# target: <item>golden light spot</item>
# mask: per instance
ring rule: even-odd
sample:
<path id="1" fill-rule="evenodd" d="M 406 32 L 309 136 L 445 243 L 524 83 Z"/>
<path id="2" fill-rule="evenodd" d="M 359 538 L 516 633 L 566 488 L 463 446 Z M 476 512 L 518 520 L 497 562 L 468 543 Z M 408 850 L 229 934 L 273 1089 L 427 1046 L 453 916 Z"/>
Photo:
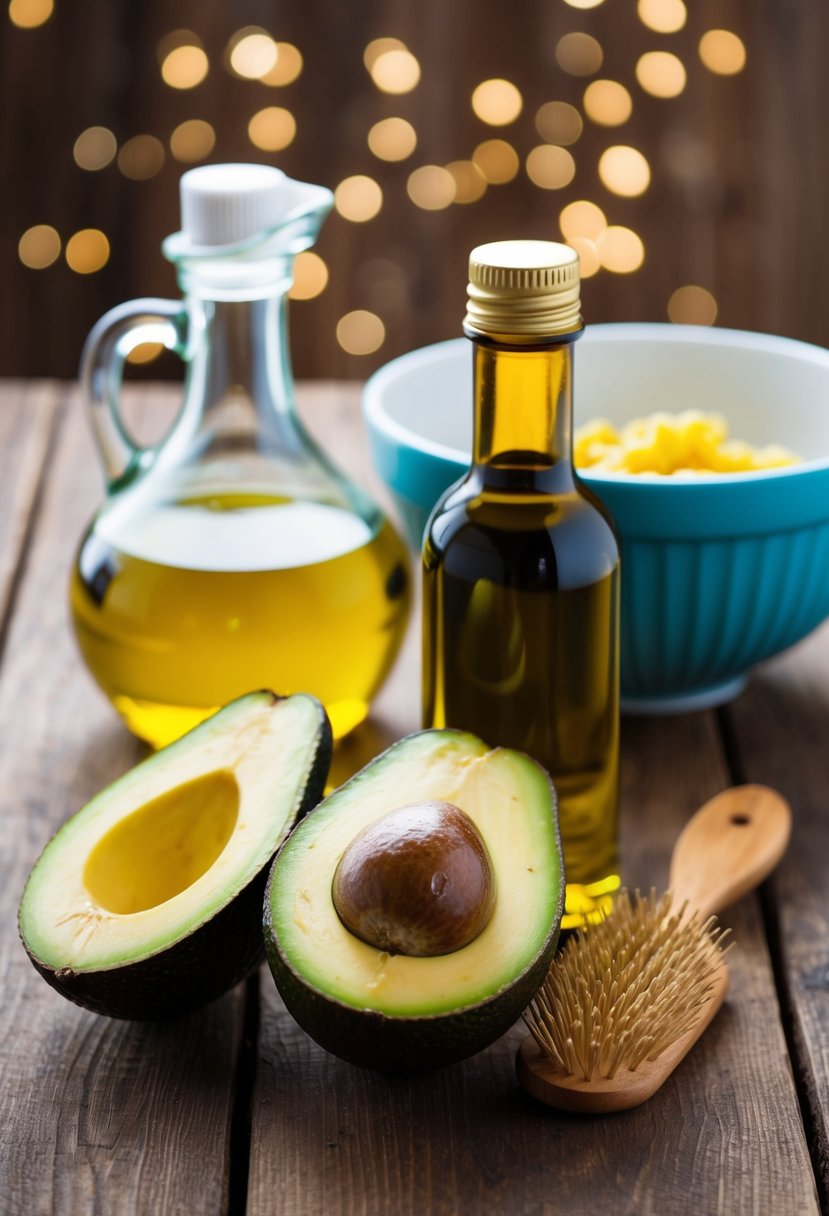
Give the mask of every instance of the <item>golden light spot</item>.
<path id="1" fill-rule="evenodd" d="M 545 144 L 533 148 L 527 156 L 526 165 L 527 175 L 536 186 L 545 189 L 560 189 L 569 184 L 573 179 L 576 167 L 573 157 L 566 149 L 557 145 Z"/>
<path id="2" fill-rule="evenodd" d="M 91 274 L 103 268 L 109 259 L 110 247 L 108 239 L 102 231 L 92 228 L 77 231 L 68 241 L 65 248 L 65 256 L 67 263 L 72 270 L 80 274 Z"/>
<path id="3" fill-rule="evenodd" d="M 640 21 L 650 29 L 660 33 L 673 33 L 683 28 L 687 19 L 687 10 L 683 0 L 638 0 L 637 11 Z"/>
<path id="4" fill-rule="evenodd" d="M 571 32 L 559 39 L 555 49 L 555 57 L 560 67 L 570 75 L 581 76 L 592 75 L 600 69 L 603 61 L 603 50 L 597 39 L 583 32 Z"/>
<path id="5" fill-rule="evenodd" d="M 126 357 L 126 362 L 135 365 L 150 363 L 159 357 L 165 348 L 162 343 L 152 342 L 146 342 L 138 345 L 131 350 Z"/>
<path id="6" fill-rule="evenodd" d="M 455 185 L 455 191 L 454 202 L 460 204 L 468 204 L 478 201 L 485 193 L 487 186 L 486 180 L 480 168 L 471 160 L 458 160 L 447 164 L 446 168 L 453 178 Z"/>
<path id="7" fill-rule="evenodd" d="M 392 162 L 401 161 L 413 153 L 417 144 L 417 134 L 411 123 L 401 117 L 390 117 L 379 121 L 372 126 L 367 137 L 369 147 L 372 153 L 380 159 Z"/>
<path id="8" fill-rule="evenodd" d="M 508 80 L 496 78 L 483 81 L 473 90 L 471 101 L 473 111 L 480 120 L 490 125 L 501 126 L 511 123 L 519 116 L 523 105 L 523 98 L 517 87 Z"/>
<path id="9" fill-rule="evenodd" d="M 230 67 L 235 74 L 246 79 L 260 79 L 274 69 L 278 61 L 278 49 L 276 41 L 265 30 L 255 27 L 249 27 L 238 32 L 228 45 L 228 59 Z"/>
<path id="10" fill-rule="evenodd" d="M 296 257 L 293 269 L 293 281 L 289 293 L 290 298 L 300 300 L 307 300 L 320 295 L 327 285 L 329 277 L 327 265 L 319 255 L 312 251 L 302 251 Z"/>
<path id="11" fill-rule="evenodd" d="M 215 144 L 216 138 L 215 132 L 210 123 L 199 119 L 191 119 L 183 122 L 174 129 L 170 138 L 170 148 L 173 155 L 179 162 L 192 163 L 204 159 L 210 154 Z"/>
<path id="12" fill-rule="evenodd" d="M 580 275 L 582 279 L 593 277 L 600 270 L 600 262 L 595 242 L 587 237 L 576 236 L 569 239 L 569 244 L 579 253 L 580 269 Z"/>
<path id="13" fill-rule="evenodd" d="M 449 206 L 455 199 L 455 181 L 449 170 L 437 165 L 425 165 L 411 172 L 407 182 L 407 192 L 411 201 L 420 208 L 428 210 L 439 210 Z"/>
<path id="14" fill-rule="evenodd" d="M 337 340 L 342 348 L 347 352 L 354 355 L 368 355 L 379 349 L 385 338 L 385 328 L 381 319 L 375 314 L 369 311 L 360 309 L 348 313 L 339 320 L 336 329 Z"/>
<path id="15" fill-rule="evenodd" d="M 155 136 L 143 134 L 132 137 L 123 144 L 118 154 L 118 168 L 124 176 L 132 180 L 146 180 L 158 173 L 164 163 L 165 153 L 163 145 Z"/>
<path id="16" fill-rule="evenodd" d="M 387 50 L 376 57 L 370 70 L 373 82 L 377 88 L 384 92 L 392 94 L 401 94 L 412 91 L 420 81 L 421 71 L 419 63 L 412 53 L 404 48 Z"/>
<path id="17" fill-rule="evenodd" d="M 292 113 L 284 107 L 265 107 L 253 115 L 248 124 L 248 137 L 255 146 L 266 151 L 278 151 L 290 145 L 296 134 L 296 122 Z"/>
<path id="18" fill-rule="evenodd" d="M 110 164 L 117 152 L 117 142 L 114 135 L 108 128 L 100 126 L 94 126 L 86 129 L 76 138 L 73 148 L 73 154 L 76 164 L 81 168 L 88 171 L 98 171 Z"/>
<path id="19" fill-rule="evenodd" d="M 394 37 L 379 37 L 368 43 L 364 50 L 363 61 L 367 71 L 371 73 L 374 64 L 381 55 L 393 51 L 406 51 L 407 47 L 403 41 Z"/>
<path id="20" fill-rule="evenodd" d="M 54 7 L 53 0 L 10 0 L 8 11 L 12 24 L 21 29 L 28 29 L 35 28 L 45 23 L 52 14 Z"/>
<path id="21" fill-rule="evenodd" d="M 276 42 L 277 54 L 276 62 L 273 67 L 259 78 L 262 84 L 270 86 L 285 86 L 294 82 L 302 72 L 303 66 L 303 56 L 296 46 L 288 42 Z"/>
<path id="22" fill-rule="evenodd" d="M 179 90 L 187 90 L 198 86 L 207 76 L 209 68 L 209 61 L 205 52 L 196 42 L 176 46 L 167 52 L 161 63 L 161 74 L 164 81 L 169 87 Z"/>
<path id="23" fill-rule="evenodd" d="M 585 10 L 597 7 L 599 4 L 603 3 L 603 0 L 564 0 L 571 7 L 582 10 Z"/>
<path id="24" fill-rule="evenodd" d="M 669 299 L 667 312 L 670 320 L 675 323 L 706 325 L 713 325 L 716 319 L 718 309 L 716 300 L 712 293 L 699 285 L 684 285 L 674 291 Z"/>
<path id="25" fill-rule="evenodd" d="M 334 205 L 339 214 L 349 221 L 359 223 L 366 222 L 374 218 L 382 208 L 383 192 L 378 183 L 370 177 L 363 175 L 355 175 L 343 180 L 336 188 L 334 194 Z"/>
<path id="26" fill-rule="evenodd" d="M 538 132 L 548 142 L 563 145 L 570 145 L 578 140 L 583 130 L 583 121 L 577 109 L 568 103 L 557 101 L 550 101 L 542 105 L 538 110 L 535 117 L 535 125 Z"/>
<path id="27" fill-rule="evenodd" d="M 508 142 L 500 139 L 491 139 L 482 142 L 474 150 L 472 160 L 489 184 L 504 184 L 514 179 L 520 167 L 520 162 L 516 151 Z"/>
<path id="28" fill-rule="evenodd" d="M 641 267 L 645 254 L 644 245 L 637 233 L 627 227 L 619 226 L 609 226 L 597 237 L 596 246 L 601 266 L 614 273 L 632 273 Z"/>
<path id="29" fill-rule="evenodd" d="M 18 255 L 21 263 L 31 269 L 43 269 L 54 263 L 59 256 L 61 248 L 61 242 L 60 237 L 56 229 L 49 225 L 41 224 L 29 228 L 22 235 L 18 243 Z"/>
<path id="30" fill-rule="evenodd" d="M 559 222 L 562 233 L 566 240 L 571 243 L 578 238 L 585 238 L 595 242 L 607 226 L 605 214 L 596 204 L 586 200 L 577 200 L 563 208 L 559 217 Z"/>
<path id="31" fill-rule="evenodd" d="M 712 72 L 723 75 L 731 75 L 739 73 L 744 67 L 746 62 L 746 48 L 741 39 L 731 31 L 720 29 L 714 29 L 706 32 L 702 37 L 699 44 L 699 54 L 704 65 Z"/>
<path id="32" fill-rule="evenodd" d="M 681 60 L 672 53 L 660 51 L 646 52 L 638 59 L 635 71 L 638 83 L 647 92 L 656 97 L 669 98 L 677 96 L 684 90 L 687 78 L 685 68 Z"/>
<path id="33" fill-rule="evenodd" d="M 616 145 L 607 149 L 600 157 L 598 168 L 600 179 L 609 191 L 625 197 L 636 197 L 644 193 L 650 182 L 651 176 L 649 163 L 642 153 L 632 147 L 624 145 Z"/>
<path id="34" fill-rule="evenodd" d="M 602 126 L 617 126 L 627 121 L 632 111 L 632 100 L 629 91 L 621 83 L 607 79 L 592 81 L 585 90 L 583 101 L 585 112 L 592 121 Z"/>

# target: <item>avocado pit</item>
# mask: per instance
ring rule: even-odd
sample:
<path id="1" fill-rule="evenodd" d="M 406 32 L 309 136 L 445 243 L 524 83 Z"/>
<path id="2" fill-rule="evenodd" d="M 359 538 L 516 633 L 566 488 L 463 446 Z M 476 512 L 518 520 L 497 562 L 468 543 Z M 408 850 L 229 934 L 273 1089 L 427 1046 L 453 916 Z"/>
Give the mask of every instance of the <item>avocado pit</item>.
<path id="1" fill-rule="evenodd" d="M 492 915 L 496 895 L 492 864 L 485 844 L 473 821 L 457 806 L 446 801 L 430 800 L 399 807 L 369 824 L 350 842 L 335 870 L 331 894 L 339 919 L 349 932 L 373 947 L 391 954 L 428 957 L 452 953 L 468 945 L 481 933 Z"/>

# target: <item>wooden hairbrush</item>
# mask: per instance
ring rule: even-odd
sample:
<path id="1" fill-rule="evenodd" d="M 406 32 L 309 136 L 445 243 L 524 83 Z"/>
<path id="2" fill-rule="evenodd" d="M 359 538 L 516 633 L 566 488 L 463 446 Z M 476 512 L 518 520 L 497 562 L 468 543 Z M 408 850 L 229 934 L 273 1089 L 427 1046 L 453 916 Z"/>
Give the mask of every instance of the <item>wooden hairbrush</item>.
<path id="1" fill-rule="evenodd" d="M 604 921 L 573 936 L 554 961 L 547 978 L 523 1016 L 531 1033 L 518 1050 L 518 1078 L 531 1095 L 559 1109 L 589 1113 L 620 1111 L 641 1104 L 657 1090 L 699 1038 L 724 1001 L 728 980 L 723 947 L 724 933 L 713 916 L 759 884 L 771 872 L 785 852 L 791 829 L 791 812 L 783 797 L 765 786 L 745 785 L 724 791 L 704 805 L 685 826 L 674 848 L 670 871 L 670 892 L 662 898 L 621 895 Z"/>

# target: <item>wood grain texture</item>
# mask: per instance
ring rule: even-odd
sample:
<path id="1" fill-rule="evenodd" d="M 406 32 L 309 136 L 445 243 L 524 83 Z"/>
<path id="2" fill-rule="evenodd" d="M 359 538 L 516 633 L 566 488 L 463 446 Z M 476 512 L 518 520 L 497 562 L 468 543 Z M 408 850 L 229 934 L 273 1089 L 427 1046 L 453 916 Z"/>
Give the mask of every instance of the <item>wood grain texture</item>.
<path id="1" fill-rule="evenodd" d="M 16 933 L 17 904 L 29 869 L 51 833 L 91 795 L 134 762 L 142 750 L 119 723 L 82 668 L 71 639 L 67 608 L 67 577 L 76 546 L 101 493 L 101 481 L 78 403 L 72 400 L 46 480 L 42 507 L 32 536 L 0 674 L 0 852 L 3 880 L 0 892 L 0 989 L 4 999 L 0 1026 L 0 1125 L 4 1150 L 0 1156 L 0 1211 L 11 1216 L 101 1213 L 217 1213 L 225 1211 L 235 1068 L 241 1038 L 242 994 L 237 992 L 188 1019 L 157 1026 L 113 1022 L 69 1005 L 43 983 L 29 963 Z M 42 424 L 31 410 L 25 414 L 35 432 Z"/>
<path id="2" fill-rule="evenodd" d="M 767 890 L 767 910 L 779 957 L 780 978 L 791 1026 L 795 1070 L 803 1099 L 823 1207 L 829 1210 L 829 906 L 827 902 L 827 860 L 829 856 L 829 773 L 826 742 L 829 737 L 829 626 L 825 626 L 790 652 L 763 666 L 745 692 L 725 715 L 733 737 L 737 766 L 750 779 L 776 785 L 791 802 L 794 819 L 792 841 L 787 855 Z"/>

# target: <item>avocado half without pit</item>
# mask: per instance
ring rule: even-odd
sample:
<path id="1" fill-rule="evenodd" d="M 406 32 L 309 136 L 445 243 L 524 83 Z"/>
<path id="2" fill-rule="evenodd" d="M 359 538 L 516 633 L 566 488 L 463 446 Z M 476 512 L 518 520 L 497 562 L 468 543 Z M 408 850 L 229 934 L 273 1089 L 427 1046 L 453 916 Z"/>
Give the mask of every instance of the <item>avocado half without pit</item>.
<path id="1" fill-rule="evenodd" d="M 294 823 L 321 798 L 331 756 L 331 730 L 322 705 L 305 694 L 281 699 L 268 691 L 244 696 L 116 781 L 67 821 L 47 845 L 31 872 L 19 908 L 19 930 L 32 963 L 48 983 L 74 1002 L 112 1017 L 151 1019 L 173 1016 L 208 1003 L 246 976 L 262 961 L 261 906 L 268 869 L 276 850 Z"/>
<path id="2" fill-rule="evenodd" d="M 548 774 L 527 756 L 507 749 L 490 749 L 479 738 L 454 730 L 423 731 L 398 742 L 326 799 L 292 831 L 273 864 L 264 902 L 266 954 L 278 989 L 295 1020 L 324 1048 L 353 1063 L 394 1072 L 428 1069 L 463 1059 L 492 1043 L 514 1023 L 544 979 L 556 947 L 563 908 L 564 879 L 554 791 Z"/>

